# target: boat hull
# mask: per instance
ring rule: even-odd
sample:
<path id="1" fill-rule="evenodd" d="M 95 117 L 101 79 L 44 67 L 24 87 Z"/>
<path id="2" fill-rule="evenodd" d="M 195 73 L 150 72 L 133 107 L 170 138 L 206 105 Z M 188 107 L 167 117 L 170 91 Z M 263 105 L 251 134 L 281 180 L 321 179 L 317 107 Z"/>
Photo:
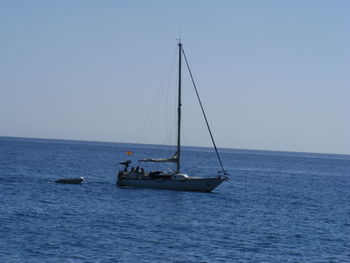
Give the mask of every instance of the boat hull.
<path id="1" fill-rule="evenodd" d="M 55 181 L 56 183 L 69 184 L 81 184 L 84 180 L 84 178 L 82 177 L 78 178 L 64 178 L 56 180 Z"/>
<path id="2" fill-rule="evenodd" d="M 189 177 L 183 180 L 165 179 L 161 178 L 157 179 L 148 179 L 150 178 L 145 179 L 129 178 L 117 179 L 117 185 L 123 187 L 129 187 L 148 188 L 159 189 L 176 190 L 189 191 L 210 192 L 222 183 L 226 179 L 222 178 L 203 178 Z"/>

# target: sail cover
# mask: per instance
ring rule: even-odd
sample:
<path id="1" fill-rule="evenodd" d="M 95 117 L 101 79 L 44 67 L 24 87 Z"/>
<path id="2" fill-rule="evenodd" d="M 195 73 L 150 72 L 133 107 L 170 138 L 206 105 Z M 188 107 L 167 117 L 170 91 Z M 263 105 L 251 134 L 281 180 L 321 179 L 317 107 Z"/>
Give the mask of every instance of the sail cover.
<path id="1" fill-rule="evenodd" d="M 156 158 L 142 159 L 138 161 L 143 162 L 155 162 L 159 163 L 164 162 L 177 162 L 178 160 L 178 156 L 176 152 L 171 158 Z"/>

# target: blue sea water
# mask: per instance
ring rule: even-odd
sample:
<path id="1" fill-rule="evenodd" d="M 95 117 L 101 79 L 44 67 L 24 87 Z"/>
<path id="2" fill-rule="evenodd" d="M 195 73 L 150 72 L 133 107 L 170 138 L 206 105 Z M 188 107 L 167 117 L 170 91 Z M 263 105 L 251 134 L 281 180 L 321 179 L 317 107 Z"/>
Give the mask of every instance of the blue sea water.
<path id="1" fill-rule="evenodd" d="M 12 138 L 0 137 L 0 262 L 350 262 L 350 156 L 222 149 L 221 153 L 225 166 L 230 172 L 232 178 L 210 193 L 204 193 L 143 189 L 126 189 L 115 187 L 115 175 L 118 170 L 117 161 L 172 154 L 173 150 L 165 146 Z M 218 171 L 216 157 L 206 148 L 185 147 L 183 154 L 183 168 L 197 175 L 209 176 Z M 86 180 L 82 185 L 67 185 L 53 183 L 57 178 L 85 176 Z M 135 154 L 129 157 L 124 154 L 130 149 Z"/>

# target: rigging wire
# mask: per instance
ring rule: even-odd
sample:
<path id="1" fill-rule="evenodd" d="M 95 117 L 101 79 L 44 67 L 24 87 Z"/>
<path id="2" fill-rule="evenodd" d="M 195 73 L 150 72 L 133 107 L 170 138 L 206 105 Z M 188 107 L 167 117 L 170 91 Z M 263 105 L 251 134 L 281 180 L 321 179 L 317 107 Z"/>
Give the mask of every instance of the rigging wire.
<path id="1" fill-rule="evenodd" d="M 172 140 L 174 139 L 175 131 L 173 126 L 169 128 L 169 126 L 173 125 L 174 125 L 176 118 L 176 112 L 174 112 L 174 114 L 171 118 L 168 113 L 169 109 L 169 105 L 176 105 L 176 96 L 170 96 L 172 98 L 174 98 L 174 102 L 169 102 L 169 91 L 172 90 L 171 85 L 173 84 L 173 80 L 171 79 L 173 76 L 174 67 L 176 59 L 175 58 L 176 54 L 176 50 L 174 54 L 175 54 L 172 58 L 171 69 L 170 67 L 166 92 L 165 105 L 164 117 L 165 121 L 165 134 L 166 132 L 165 144 L 171 144 Z M 171 120 L 170 121 L 171 124 L 169 125 L 169 120 L 168 116 L 169 116 Z"/>
<path id="2" fill-rule="evenodd" d="M 210 135 L 215 151 L 221 167 L 223 175 L 226 175 L 226 171 L 225 171 L 219 154 L 213 137 L 208 121 L 202 104 L 197 88 L 195 82 L 189 65 L 183 48 L 182 46 L 181 50 L 184 56 L 187 67 L 196 93 L 204 118 Z"/>
<path id="3" fill-rule="evenodd" d="M 189 174 L 190 173 L 191 173 L 196 169 L 203 163 L 207 160 L 209 159 L 212 154 L 212 153 L 207 154 L 201 161 L 200 161 L 195 165 L 190 167 L 193 167 L 187 170 Z"/>
<path id="4" fill-rule="evenodd" d="M 143 132 L 147 123 L 148 123 L 150 118 L 153 114 L 152 113 L 154 110 L 157 101 L 160 100 L 161 94 L 161 90 L 164 86 L 164 82 L 165 82 L 167 76 L 170 74 L 169 71 L 171 72 L 173 69 L 175 61 L 177 50 L 175 49 L 171 60 L 168 65 L 160 83 L 159 87 L 157 90 L 156 96 L 154 98 L 147 112 L 146 117 L 142 124 L 141 128 L 138 134 L 136 141 L 138 143 Z"/>
<path id="5" fill-rule="evenodd" d="M 165 126 L 166 136 L 165 140 L 170 141 L 168 137 L 173 137 L 174 134 L 171 135 L 169 131 L 168 126 L 169 125 L 167 116 L 168 114 L 169 90 L 171 90 L 170 85 L 171 87 L 171 78 L 173 74 L 175 62 L 176 62 L 177 48 L 175 48 L 172 56 L 167 66 L 160 83 L 155 96 L 147 111 L 146 117 L 143 122 L 136 141 L 138 143 L 144 132 L 146 128 L 147 124 L 151 125 L 155 123 L 157 109 L 162 106 L 161 104 L 162 100 L 165 104 L 165 120 L 164 122 Z M 163 167 L 168 170 L 173 171 L 174 169 L 169 165 L 163 164 Z"/>

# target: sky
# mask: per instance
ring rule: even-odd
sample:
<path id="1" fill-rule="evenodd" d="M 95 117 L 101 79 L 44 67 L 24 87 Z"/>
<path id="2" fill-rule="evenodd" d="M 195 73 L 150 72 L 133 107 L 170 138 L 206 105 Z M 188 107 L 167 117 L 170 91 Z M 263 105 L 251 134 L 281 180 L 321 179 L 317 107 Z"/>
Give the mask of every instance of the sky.
<path id="1" fill-rule="evenodd" d="M 244 1 L 151 1 L 38 1 L 1 0 L 0 8 L 0 136 L 5 136 L 161 144 L 173 144 L 176 112 L 176 58 L 177 40 L 180 36 L 207 114 L 218 148 L 224 148 L 350 154 L 350 1 L 297 0 L 293 1 L 252 0 Z M 183 70 L 183 145 L 210 146 L 210 140 L 188 76 Z"/>

